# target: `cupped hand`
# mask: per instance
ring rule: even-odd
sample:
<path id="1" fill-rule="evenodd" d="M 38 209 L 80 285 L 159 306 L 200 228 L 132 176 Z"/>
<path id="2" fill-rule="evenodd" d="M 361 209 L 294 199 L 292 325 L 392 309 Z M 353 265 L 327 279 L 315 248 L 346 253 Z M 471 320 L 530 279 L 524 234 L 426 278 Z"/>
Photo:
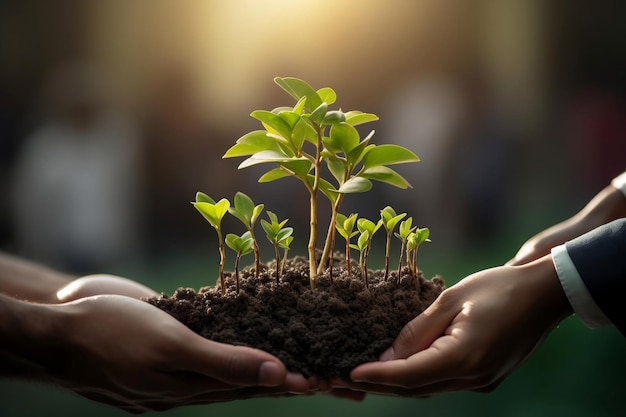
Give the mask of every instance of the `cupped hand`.
<path id="1" fill-rule="evenodd" d="M 52 343 L 63 356 L 63 360 L 56 359 L 48 365 L 56 382 L 90 399 L 112 405 L 133 413 L 139 413 L 150 410 L 163 410 L 183 405 L 202 404 L 260 396 L 284 395 L 308 392 L 310 383 L 303 376 L 289 373 L 281 361 L 268 353 L 247 347 L 227 345 L 204 339 L 164 312 L 144 302 L 123 296 L 104 295 L 82 298 L 74 302 L 46 307 L 57 312 L 56 332 Z"/>
<path id="2" fill-rule="evenodd" d="M 134 298 L 148 298 L 158 295 L 155 291 L 135 281 L 125 278 L 113 275 L 105 274 L 95 274 L 76 279 L 59 289 L 56 294 L 59 303 L 67 302 L 90 296 L 107 294 L 128 296 Z"/>
<path id="3" fill-rule="evenodd" d="M 547 256 L 532 263 L 518 267 L 503 266 L 479 272 L 468 277 L 443 292 L 433 304 L 404 328 L 389 349 L 382 355 L 379 362 L 367 363 L 355 368 L 350 375 L 352 382 L 333 381 L 331 385 L 382 394 L 420 397 L 451 391 L 491 391 L 536 349 L 552 329 L 571 312 L 553 267 L 551 258 Z"/>

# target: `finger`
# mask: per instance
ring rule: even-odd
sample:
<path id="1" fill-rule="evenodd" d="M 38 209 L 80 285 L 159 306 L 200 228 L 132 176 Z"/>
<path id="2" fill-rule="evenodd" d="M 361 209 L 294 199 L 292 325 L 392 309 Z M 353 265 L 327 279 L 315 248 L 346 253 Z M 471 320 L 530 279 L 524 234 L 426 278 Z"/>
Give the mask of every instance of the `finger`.
<path id="1" fill-rule="evenodd" d="M 444 292 L 431 306 L 406 325 L 402 329 L 394 341 L 391 347 L 380 356 L 380 361 L 386 361 L 396 359 L 404 359 L 409 357 L 415 353 L 425 349 L 431 345 L 437 338 L 443 334 L 457 313 L 457 311 L 448 306 L 447 299 Z"/>
<path id="2" fill-rule="evenodd" d="M 71 282 L 57 291 L 57 299 L 62 303 L 71 301 L 90 296 L 105 294 L 123 295 L 138 299 L 159 295 L 151 289 L 137 282 L 124 278 L 116 276 L 103 274 L 98 274 L 79 278 Z"/>
<path id="3" fill-rule="evenodd" d="M 361 365 L 352 370 L 350 377 L 353 382 L 363 382 L 388 385 L 396 387 L 413 388 L 454 378 L 458 372 L 459 360 L 454 353 L 458 343 L 454 335 L 446 335 L 436 340 L 432 346 L 413 355 L 407 359 L 401 359 L 384 362 L 372 362 Z"/>

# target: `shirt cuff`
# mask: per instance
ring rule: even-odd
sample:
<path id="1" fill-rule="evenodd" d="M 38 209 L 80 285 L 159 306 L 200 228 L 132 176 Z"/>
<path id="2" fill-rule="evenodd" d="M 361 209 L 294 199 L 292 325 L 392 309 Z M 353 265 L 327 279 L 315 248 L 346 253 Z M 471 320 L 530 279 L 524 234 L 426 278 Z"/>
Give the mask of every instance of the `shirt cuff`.
<path id="1" fill-rule="evenodd" d="M 551 253 L 554 265 L 565 294 L 575 314 L 590 328 L 597 328 L 611 325 L 611 322 L 605 315 L 595 302 L 588 290 L 579 274 L 566 249 L 565 245 L 560 245 L 552 248 Z"/>
<path id="2" fill-rule="evenodd" d="M 611 185 L 621 190 L 624 195 L 626 196 L 626 172 L 623 173 L 612 180 Z"/>

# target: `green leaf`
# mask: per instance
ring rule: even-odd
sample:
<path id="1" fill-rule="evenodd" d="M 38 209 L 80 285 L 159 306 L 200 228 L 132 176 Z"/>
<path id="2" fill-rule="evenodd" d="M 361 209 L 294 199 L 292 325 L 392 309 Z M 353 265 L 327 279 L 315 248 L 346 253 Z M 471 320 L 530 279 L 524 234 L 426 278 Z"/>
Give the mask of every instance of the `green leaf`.
<path id="1" fill-rule="evenodd" d="M 321 100 L 329 105 L 333 104 L 336 101 L 337 97 L 336 93 L 332 88 L 328 87 L 324 87 L 317 90 L 317 93 Z"/>
<path id="2" fill-rule="evenodd" d="M 269 111 L 263 110 L 257 110 L 251 113 L 252 117 L 262 122 L 265 128 L 272 133 L 277 134 L 287 139 L 289 139 L 291 135 L 291 126 L 280 116 Z"/>
<path id="3" fill-rule="evenodd" d="M 317 124 L 321 124 L 321 123 L 325 116 L 328 109 L 328 104 L 324 102 L 322 102 L 316 109 L 312 111 L 309 117 L 310 120 Z"/>
<path id="4" fill-rule="evenodd" d="M 291 130 L 292 129 L 293 129 L 297 123 L 302 119 L 301 115 L 293 111 L 289 110 L 290 111 L 282 111 L 278 113 L 279 117 L 286 123 L 287 123 Z M 290 136 L 284 136 L 287 140 Z"/>
<path id="5" fill-rule="evenodd" d="M 378 116 L 374 114 L 369 113 L 365 113 L 358 111 L 350 111 L 345 114 L 346 119 L 345 122 L 353 126 L 354 126 L 370 122 L 379 120 Z"/>
<path id="6" fill-rule="evenodd" d="M 346 155 L 347 163 L 354 167 L 359 162 L 360 162 L 365 152 L 370 148 L 375 147 L 375 145 L 369 145 L 369 142 L 373 136 L 375 132 L 372 130 L 365 139 L 364 139 Z"/>
<path id="7" fill-rule="evenodd" d="M 256 206 L 255 206 L 253 210 L 253 213 L 251 219 L 251 225 L 253 225 L 256 221 L 262 212 L 264 208 L 264 204 L 260 204 Z"/>
<path id="8" fill-rule="evenodd" d="M 273 79 L 280 87 L 297 100 L 299 100 L 303 97 L 306 97 L 306 107 L 310 110 L 317 108 L 322 102 L 322 100 L 314 89 L 306 82 L 300 79 L 292 77 L 277 77 Z"/>
<path id="9" fill-rule="evenodd" d="M 194 206 L 205 218 L 214 228 L 219 230 L 221 226 L 221 222 L 230 205 L 229 201 L 226 199 L 222 199 L 214 204 L 207 202 L 198 202 L 192 203 Z"/>
<path id="10" fill-rule="evenodd" d="M 336 157 L 333 155 L 331 156 L 325 157 L 326 163 L 329 170 L 333 176 L 337 181 L 341 185 L 346 181 L 347 169 L 348 168 L 346 162 L 340 158 Z"/>
<path id="11" fill-rule="evenodd" d="M 328 143 L 331 143 L 333 147 L 341 149 L 346 156 L 353 149 L 359 145 L 360 135 L 356 129 L 347 123 L 339 123 L 333 125 L 330 130 L 330 137 Z"/>
<path id="12" fill-rule="evenodd" d="M 277 233 L 276 238 L 277 242 L 281 242 L 289 237 L 293 234 L 293 228 L 291 227 L 285 227 L 287 228 L 283 228 Z"/>
<path id="13" fill-rule="evenodd" d="M 212 204 L 215 204 L 215 202 L 211 197 L 206 194 L 202 192 L 197 192 L 196 195 L 195 201 L 198 202 L 204 202 Z"/>
<path id="14" fill-rule="evenodd" d="M 234 197 L 234 210 L 240 213 L 247 219 L 251 219 L 254 208 L 254 204 L 251 198 L 245 194 L 241 192 L 237 192 Z"/>
<path id="15" fill-rule="evenodd" d="M 308 124 L 304 118 L 300 118 L 294 127 L 291 134 L 290 140 L 295 150 L 299 153 L 301 150 L 304 143 L 307 132 L 307 126 Z"/>
<path id="16" fill-rule="evenodd" d="M 306 97 L 301 97 L 293 108 L 293 112 L 299 115 L 302 115 L 306 102 Z"/>
<path id="17" fill-rule="evenodd" d="M 370 240 L 370 235 L 368 231 L 364 230 L 360 235 L 357 242 L 357 247 L 355 248 L 361 252 L 362 252 L 368 247 Z"/>
<path id="18" fill-rule="evenodd" d="M 294 172 L 297 177 L 304 180 L 308 174 L 311 169 L 312 165 L 311 161 L 305 158 L 301 158 L 299 159 L 295 159 L 284 162 L 280 162 L 279 164 L 284 167 L 290 171 Z"/>
<path id="19" fill-rule="evenodd" d="M 322 121 L 323 126 L 324 125 L 331 125 L 339 123 L 345 122 L 345 114 L 341 111 L 328 111 Z"/>
<path id="20" fill-rule="evenodd" d="M 399 231 L 401 239 L 407 239 L 408 236 L 413 232 L 415 228 L 412 224 L 413 219 L 412 217 L 408 217 L 408 218 L 400 223 L 399 227 Z"/>
<path id="21" fill-rule="evenodd" d="M 284 170 L 280 168 L 274 168 L 261 176 L 258 181 L 260 183 L 265 183 L 274 181 L 283 178 L 292 176 L 289 173 Z"/>
<path id="22" fill-rule="evenodd" d="M 256 153 L 241 163 L 238 168 L 241 169 L 245 168 L 262 163 L 275 162 L 277 163 L 302 160 L 308 160 L 305 158 L 298 158 L 290 157 L 281 152 L 273 151 L 262 151 Z"/>
<path id="23" fill-rule="evenodd" d="M 340 187 L 337 191 L 340 193 L 348 194 L 351 193 L 359 193 L 369 191 L 372 187 L 372 183 L 368 179 L 360 177 L 352 177 L 340 186 Z"/>
<path id="24" fill-rule="evenodd" d="M 338 197 L 338 191 L 331 183 L 327 181 L 320 177 L 318 185 L 319 189 L 323 195 L 327 197 L 331 203 L 335 203 Z M 314 179 L 312 175 L 309 175 L 307 178 L 310 184 L 312 185 Z"/>
<path id="25" fill-rule="evenodd" d="M 225 238 L 225 242 L 227 245 L 229 247 L 234 251 L 238 253 L 240 252 L 241 245 L 242 241 L 240 237 L 232 233 L 228 233 Z"/>
<path id="26" fill-rule="evenodd" d="M 370 179 L 386 183 L 403 189 L 412 188 L 409 182 L 402 176 L 392 169 L 384 166 L 374 166 L 376 167 L 369 168 L 363 171 L 359 176 Z"/>
<path id="27" fill-rule="evenodd" d="M 244 135 L 237 140 L 235 145 L 230 148 L 223 156 L 223 158 L 227 158 L 251 155 L 264 150 L 271 150 L 280 151 L 281 149 L 279 146 L 275 137 L 269 136 L 267 131 L 263 130 L 259 130 L 250 132 Z"/>
<path id="28" fill-rule="evenodd" d="M 378 166 L 414 162 L 419 162 L 419 157 L 409 150 L 401 146 L 389 144 L 385 144 L 373 147 L 368 150 L 363 157 L 363 162 L 365 169 Z"/>

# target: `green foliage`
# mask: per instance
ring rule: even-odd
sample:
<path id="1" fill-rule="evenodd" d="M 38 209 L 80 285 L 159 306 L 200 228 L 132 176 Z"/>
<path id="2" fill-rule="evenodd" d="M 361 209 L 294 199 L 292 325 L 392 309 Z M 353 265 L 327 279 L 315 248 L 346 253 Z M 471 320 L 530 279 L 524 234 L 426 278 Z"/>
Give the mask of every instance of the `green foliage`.
<path id="1" fill-rule="evenodd" d="M 406 215 L 406 213 L 397 214 L 393 208 L 387 205 L 385 208 L 381 210 L 381 219 L 385 228 L 386 232 L 386 244 L 385 261 L 385 265 L 384 280 L 387 281 L 389 272 L 390 251 L 391 241 L 391 236 L 396 226 Z"/>
<path id="2" fill-rule="evenodd" d="M 261 219 L 261 223 L 268 239 L 273 245 L 275 247 L 276 259 L 276 281 L 279 282 L 280 266 L 280 257 L 279 248 L 283 248 L 288 250 L 293 238 L 292 236 L 293 232 L 293 228 L 289 227 L 284 227 L 288 220 L 279 221 L 275 213 L 267 211 L 269 222 L 265 219 Z"/>
<path id="3" fill-rule="evenodd" d="M 356 246 L 352 246 L 360 252 L 360 264 L 364 281 L 366 288 L 368 287 L 368 258 L 371 245 L 372 239 L 377 230 L 383 225 L 383 219 L 379 220 L 377 223 L 365 218 L 361 218 L 357 220 L 357 228 L 360 233 Z"/>
<path id="4" fill-rule="evenodd" d="M 341 213 L 337 213 L 336 223 L 335 227 L 338 232 L 344 239 L 346 243 L 345 247 L 346 269 L 349 276 L 351 273 L 351 268 L 350 245 L 351 238 L 357 235 L 358 231 L 354 230 L 357 220 L 359 214 L 353 213 L 347 217 Z"/>
<path id="5" fill-rule="evenodd" d="M 230 233 L 226 235 L 225 242 L 232 250 L 236 252 L 236 258 L 234 268 L 235 272 L 236 284 L 236 289 L 237 295 L 239 292 L 239 262 L 241 257 L 252 252 L 254 248 L 255 243 L 250 231 L 246 231 L 240 236 Z"/>
<path id="6" fill-rule="evenodd" d="M 411 271 L 414 276 L 417 276 L 418 272 L 417 263 L 417 252 L 420 245 L 425 242 L 432 242 L 429 238 L 430 232 L 428 228 L 415 228 L 415 230 L 408 235 L 407 240 L 406 246 L 407 256 L 407 261 L 409 265 Z"/>
<path id="7" fill-rule="evenodd" d="M 379 120 L 376 115 L 355 110 L 346 112 L 328 108 L 338 99 L 335 91 L 328 87 L 316 90 L 303 80 L 291 77 L 275 77 L 274 82 L 296 100 L 294 107 L 279 107 L 271 111 L 255 110 L 250 115 L 261 122 L 263 129 L 245 134 L 225 153 L 224 157 L 248 157 L 239 165 L 240 169 L 260 164 L 270 163 L 274 166 L 260 177 L 259 182 L 268 182 L 291 176 L 301 181 L 309 193 L 311 208 L 310 231 L 308 248 L 311 283 L 313 288 L 316 275 L 322 271 L 331 255 L 337 215 L 344 195 L 365 192 L 372 188 L 372 180 L 387 183 L 400 188 L 408 188 L 411 184 L 388 165 L 420 161 L 418 156 L 406 148 L 396 145 L 377 145 L 370 143 L 374 130 L 363 139 L 355 126 Z M 316 263 L 315 252 L 317 240 L 317 193 L 321 193 L 331 202 L 332 214 L 319 268 Z M 332 176 L 331 180 L 322 178 L 321 173 L 324 164 Z"/>
<path id="8" fill-rule="evenodd" d="M 401 245 L 397 276 L 398 283 L 400 282 L 402 266 L 402 261 L 405 248 L 409 237 L 414 231 L 416 227 L 412 225 L 413 217 L 409 217 L 400 223 L 399 228 L 399 232 L 393 234 L 401 241 Z M 408 256 L 407 259 L 408 262 Z"/>
<path id="9" fill-rule="evenodd" d="M 218 240 L 220 256 L 219 273 L 220 283 L 223 296 L 226 290 L 225 286 L 224 275 L 225 252 L 224 247 L 224 241 L 222 233 L 221 224 L 223 218 L 228 211 L 231 203 L 226 199 L 222 199 L 216 202 L 206 194 L 199 191 L 196 195 L 196 201 L 191 203 L 211 225 L 216 231 L 218 235 Z"/>
<path id="10" fill-rule="evenodd" d="M 255 276 L 258 277 L 260 269 L 260 258 L 259 247 L 254 232 L 254 226 L 256 221 L 264 209 L 264 204 L 255 205 L 252 199 L 242 192 L 236 192 L 234 199 L 234 207 L 230 207 L 228 210 L 233 216 L 239 219 L 250 233 L 253 244 L 253 248 L 255 256 Z"/>

